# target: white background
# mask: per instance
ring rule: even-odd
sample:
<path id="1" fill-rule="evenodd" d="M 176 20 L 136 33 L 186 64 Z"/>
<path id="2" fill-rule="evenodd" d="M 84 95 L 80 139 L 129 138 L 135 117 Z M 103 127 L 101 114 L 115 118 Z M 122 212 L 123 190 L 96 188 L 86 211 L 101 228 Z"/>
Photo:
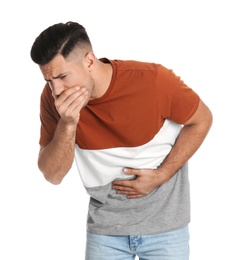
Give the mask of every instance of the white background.
<path id="1" fill-rule="evenodd" d="M 239 200 L 240 196 L 239 181 L 239 111 L 239 81 L 240 42 L 239 38 L 240 24 L 238 1 L 186 1 L 182 0 L 170 1 L 113 0 L 77 1 L 41 1 L 15 0 L 1 3 L 0 14 L 0 52 L 1 73 L 0 100 L 0 148 L 1 152 L 0 175 L 0 260 L 23 260 L 84 260 L 85 226 L 88 203 L 88 197 L 74 165 L 61 185 L 55 186 L 45 181 L 37 166 L 39 127 L 39 98 L 44 82 L 37 65 L 32 62 L 29 54 L 32 43 L 41 31 L 54 23 L 71 21 L 77 21 L 87 29 L 97 57 L 107 57 L 111 59 L 133 59 L 160 63 L 171 69 L 199 94 L 213 112 L 214 123 L 208 136 L 202 146 L 190 161 L 190 174 L 192 201 L 192 221 L 190 225 L 191 238 L 190 242 L 191 260 L 240 259 L 239 240 Z"/>

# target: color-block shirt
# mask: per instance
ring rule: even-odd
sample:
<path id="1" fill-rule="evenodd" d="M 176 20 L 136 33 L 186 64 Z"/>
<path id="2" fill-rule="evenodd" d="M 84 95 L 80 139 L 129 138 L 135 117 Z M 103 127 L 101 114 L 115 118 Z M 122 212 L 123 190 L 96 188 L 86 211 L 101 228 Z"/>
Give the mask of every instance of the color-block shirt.
<path id="1" fill-rule="evenodd" d="M 108 235 L 135 235 L 154 234 L 173 230 L 187 225 L 190 220 L 190 200 L 188 174 L 188 163 L 181 167 L 171 179 L 147 195 L 137 199 L 127 199 L 125 195 L 118 194 L 112 188 L 112 181 L 118 179 L 131 179 L 136 177 L 123 174 L 123 169 L 127 167 L 139 169 L 155 169 L 160 166 L 163 160 L 167 156 L 175 142 L 184 123 L 193 116 L 197 109 L 200 97 L 170 70 L 159 64 L 134 61 L 110 60 L 102 57 L 101 62 L 111 63 L 113 70 L 112 80 L 108 89 L 102 97 L 91 101 L 81 111 L 81 116 L 76 130 L 75 161 L 84 186 L 90 196 L 89 208 L 87 222 L 87 230 L 92 233 Z M 60 118 L 54 105 L 53 99 L 50 88 L 46 84 L 41 96 L 41 128 L 40 145 L 46 145 L 51 141 L 59 119 Z"/>

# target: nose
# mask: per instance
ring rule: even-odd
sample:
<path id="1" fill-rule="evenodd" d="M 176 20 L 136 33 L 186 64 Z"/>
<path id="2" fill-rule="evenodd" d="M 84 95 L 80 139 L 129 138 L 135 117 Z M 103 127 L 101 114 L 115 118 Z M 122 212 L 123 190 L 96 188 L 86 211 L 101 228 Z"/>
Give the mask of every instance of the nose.
<path id="1" fill-rule="evenodd" d="M 52 91 L 52 92 L 55 96 L 59 96 L 64 90 L 65 88 L 63 84 L 59 82 L 54 81 L 50 81 L 52 82 L 49 82 L 49 85 Z"/>

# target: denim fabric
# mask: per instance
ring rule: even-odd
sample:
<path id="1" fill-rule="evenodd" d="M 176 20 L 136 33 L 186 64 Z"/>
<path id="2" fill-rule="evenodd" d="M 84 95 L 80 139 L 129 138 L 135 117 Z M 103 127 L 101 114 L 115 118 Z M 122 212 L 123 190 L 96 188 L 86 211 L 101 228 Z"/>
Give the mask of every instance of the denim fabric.
<path id="1" fill-rule="evenodd" d="M 125 236 L 109 236 L 87 233 L 87 237 L 86 256 L 85 260 L 133 260 L 138 256 L 140 260 L 189 260 L 189 238 L 188 225 L 186 227 L 176 230 L 160 234 L 152 235 L 141 235 L 133 236 L 135 235 Z"/>

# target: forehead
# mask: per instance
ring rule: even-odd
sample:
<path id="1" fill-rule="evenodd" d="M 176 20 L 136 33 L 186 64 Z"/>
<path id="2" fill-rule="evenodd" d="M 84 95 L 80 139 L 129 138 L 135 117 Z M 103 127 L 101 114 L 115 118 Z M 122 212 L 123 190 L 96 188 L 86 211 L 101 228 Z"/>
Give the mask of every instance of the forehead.
<path id="1" fill-rule="evenodd" d="M 62 55 L 61 54 L 57 54 L 49 63 L 45 65 L 41 65 L 39 66 L 41 71 L 45 78 L 50 78 L 58 75 L 65 72 L 66 71 L 70 69 L 73 63 L 69 61 L 66 61 Z"/>

